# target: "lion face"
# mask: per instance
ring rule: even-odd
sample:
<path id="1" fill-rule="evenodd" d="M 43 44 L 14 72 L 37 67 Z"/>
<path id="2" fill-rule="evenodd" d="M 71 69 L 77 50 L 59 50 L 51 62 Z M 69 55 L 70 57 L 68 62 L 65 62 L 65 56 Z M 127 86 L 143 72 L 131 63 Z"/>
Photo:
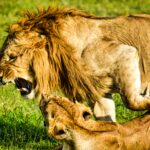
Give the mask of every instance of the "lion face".
<path id="1" fill-rule="evenodd" d="M 86 124 L 92 121 L 93 122 L 92 116 L 94 115 L 92 113 L 90 109 L 83 104 L 70 102 L 72 101 L 68 99 L 63 97 L 50 96 L 48 97 L 41 100 L 41 107 L 40 107 L 45 120 L 45 124 L 48 129 L 48 134 L 60 140 L 64 139 L 68 141 L 72 139 L 72 133 L 76 128 L 77 126 L 82 127 L 86 126 Z"/>
<path id="2" fill-rule="evenodd" d="M 15 83 L 16 87 L 20 90 L 21 94 L 22 95 L 28 98 L 34 98 L 35 96 L 39 91 L 38 90 L 38 85 L 36 81 L 36 78 L 35 74 L 37 70 L 37 63 L 41 62 L 37 62 L 38 58 L 36 60 L 36 57 L 41 57 L 42 54 L 45 49 L 43 48 L 44 42 L 44 38 L 34 31 L 29 32 L 25 30 L 17 31 L 17 29 L 15 29 L 20 27 L 18 26 L 13 29 L 15 27 L 12 27 L 5 42 L 4 43 L 2 50 L 3 54 L 2 55 L 0 66 L 1 81 L 3 85 L 4 84 L 11 82 Z M 38 72 L 40 72 L 40 68 L 38 68 Z"/>
<path id="3" fill-rule="evenodd" d="M 45 120 L 45 125 L 47 128 L 49 136 L 50 135 L 54 137 L 55 138 L 60 140 L 65 139 L 69 140 L 70 139 L 70 135 L 69 131 L 71 126 L 73 127 L 74 126 L 70 116 L 67 112 L 63 110 L 60 106 L 55 103 L 49 103 L 45 110 L 44 109 L 43 113 Z M 61 111 L 61 116 L 60 114 Z"/>

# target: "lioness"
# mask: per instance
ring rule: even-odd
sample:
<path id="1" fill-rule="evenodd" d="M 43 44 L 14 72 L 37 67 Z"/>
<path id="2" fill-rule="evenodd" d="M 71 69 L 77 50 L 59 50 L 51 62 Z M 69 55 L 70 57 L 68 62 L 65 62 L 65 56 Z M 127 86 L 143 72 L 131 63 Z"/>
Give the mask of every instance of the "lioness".
<path id="1" fill-rule="evenodd" d="M 114 92 L 119 92 L 128 108 L 135 110 L 143 110 L 150 107 L 149 87 L 150 79 L 150 15 L 122 16 L 114 18 L 105 18 L 93 16 L 76 9 L 71 9 L 67 8 L 61 9 L 51 9 L 40 11 L 37 13 L 26 13 L 22 20 L 14 24 L 9 28 L 7 37 L 2 48 L 2 56 L 0 64 L 1 83 L 15 82 L 22 95 L 31 99 L 44 93 L 49 94 L 60 88 L 67 97 L 81 102 L 85 101 L 93 108 L 94 106 L 94 112 L 97 117 L 104 116 L 110 116 L 113 121 L 115 121 L 115 106 L 111 94 Z"/>
<path id="2" fill-rule="evenodd" d="M 94 121 L 92 118 L 92 113 L 89 108 L 84 105 L 79 103 L 75 104 L 66 98 L 58 97 L 50 97 L 48 99 L 49 102 L 41 104 L 41 109 L 45 118 L 48 131 L 49 134 L 59 140 L 64 139 L 70 146 L 70 150 L 150 150 L 150 128 L 149 130 L 150 124 L 150 112 L 144 115 L 134 119 L 126 123 L 121 124 L 112 122 Z"/>

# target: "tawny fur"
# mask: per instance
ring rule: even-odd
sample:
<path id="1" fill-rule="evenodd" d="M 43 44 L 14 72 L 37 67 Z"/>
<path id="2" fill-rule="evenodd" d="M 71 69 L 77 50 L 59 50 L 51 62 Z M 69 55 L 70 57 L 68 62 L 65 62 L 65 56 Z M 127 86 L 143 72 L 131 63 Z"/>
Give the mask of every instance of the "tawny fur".
<path id="1" fill-rule="evenodd" d="M 122 123 L 122 124 L 111 122 L 95 121 L 91 118 L 93 114 L 91 112 L 89 108 L 82 104 L 77 103 L 75 104 L 66 98 L 60 97 L 53 97 L 51 96 L 46 98 L 49 102 L 45 103 L 45 97 L 42 101 L 41 105 L 41 109 L 43 114 L 46 121 L 48 131 L 49 135 L 55 137 L 56 139 L 63 140 L 70 145 L 70 150 L 101 150 L 99 149 L 108 150 L 150 150 L 150 139 L 149 135 L 150 131 L 149 126 L 150 128 L 150 113 L 147 113 L 130 121 L 126 123 Z"/>
<path id="2" fill-rule="evenodd" d="M 38 95 L 45 93 L 49 94 L 58 89 L 60 89 L 64 92 L 66 97 L 83 102 L 84 100 L 92 107 L 95 102 L 97 102 L 95 113 L 96 115 L 101 116 L 102 114 L 109 115 L 115 120 L 114 105 L 109 98 L 114 91 L 120 93 L 127 107 L 136 110 L 148 109 L 150 106 L 149 87 L 150 79 L 150 57 L 149 53 L 150 47 L 150 15 L 123 16 L 112 18 L 105 18 L 93 16 L 76 9 L 71 9 L 67 8 L 61 9 L 54 9 L 50 8 L 47 10 L 40 11 L 37 13 L 27 13 L 23 19 L 10 27 L 8 32 L 8 36 L 5 42 L 4 42 L 2 50 L 3 54 L 0 65 L 3 82 L 15 81 L 13 80 L 18 77 L 28 80 L 33 83 L 32 94 L 27 95 L 27 97 L 32 98 Z"/>

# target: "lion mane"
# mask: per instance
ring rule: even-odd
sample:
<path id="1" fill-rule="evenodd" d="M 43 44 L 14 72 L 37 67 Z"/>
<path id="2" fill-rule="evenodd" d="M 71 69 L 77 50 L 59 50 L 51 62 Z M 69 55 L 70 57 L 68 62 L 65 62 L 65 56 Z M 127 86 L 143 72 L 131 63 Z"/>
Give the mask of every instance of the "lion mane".
<path id="1" fill-rule="evenodd" d="M 16 36 L 18 32 L 25 31 L 29 32 L 34 30 L 35 31 L 46 37 L 45 41 L 38 42 L 32 48 L 45 48 L 44 52 L 40 50 L 33 54 L 30 53 L 30 55 L 34 55 L 31 63 L 35 78 L 39 89 L 39 93 L 49 93 L 57 89 L 62 89 L 65 94 L 69 97 L 73 98 L 75 100 L 81 101 L 85 100 L 89 103 L 95 102 L 100 96 L 102 96 L 109 91 L 109 85 L 111 85 L 111 81 L 110 78 L 103 76 L 98 76 L 94 75 L 94 73 L 80 58 L 76 56 L 76 50 L 64 41 L 63 37 L 60 36 L 61 25 L 63 22 L 62 18 L 69 16 L 77 16 L 89 18 L 99 18 L 94 16 L 90 15 L 76 9 L 70 9 L 66 8 L 64 9 L 60 9 L 48 8 L 48 10 L 41 10 L 36 13 L 27 12 L 22 20 L 15 24 L 10 27 L 9 32 L 8 38 Z M 5 43 L 2 48 L 5 49 Z M 17 37 L 18 39 L 23 37 Z"/>

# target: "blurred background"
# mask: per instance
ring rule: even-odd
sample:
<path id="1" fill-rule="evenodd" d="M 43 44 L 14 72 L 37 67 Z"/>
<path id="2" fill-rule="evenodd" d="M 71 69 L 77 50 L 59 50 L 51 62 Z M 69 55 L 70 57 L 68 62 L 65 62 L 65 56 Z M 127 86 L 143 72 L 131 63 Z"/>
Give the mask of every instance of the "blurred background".
<path id="1" fill-rule="evenodd" d="M 53 149 L 59 143 L 52 138 L 47 136 L 47 132 L 43 127 L 42 116 L 38 107 L 36 104 L 36 100 L 31 101 L 26 100 L 21 97 L 18 91 L 16 91 L 14 85 L 7 85 L 4 87 L 0 86 L 0 150 L 19 150 L 24 149 L 31 150 L 36 149 L 40 150 Z M 1 47 L 7 35 L 6 31 L 9 25 L 19 20 L 25 11 L 35 11 L 39 8 L 43 8 L 47 9 L 48 6 L 57 7 L 73 7 L 81 9 L 93 14 L 100 16 L 113 16 L 134 14 L 145 13 L 150 13 L 150 0 L 6 0 L 0 0 L 0 47 Z M 122 103 L 118 94 L 114 94 L 114 98 L 117 110 L 117 120 L 120 122 L 124 122 L 139 115 L 144 112 L 137 112 L 126 109 Z"/>

